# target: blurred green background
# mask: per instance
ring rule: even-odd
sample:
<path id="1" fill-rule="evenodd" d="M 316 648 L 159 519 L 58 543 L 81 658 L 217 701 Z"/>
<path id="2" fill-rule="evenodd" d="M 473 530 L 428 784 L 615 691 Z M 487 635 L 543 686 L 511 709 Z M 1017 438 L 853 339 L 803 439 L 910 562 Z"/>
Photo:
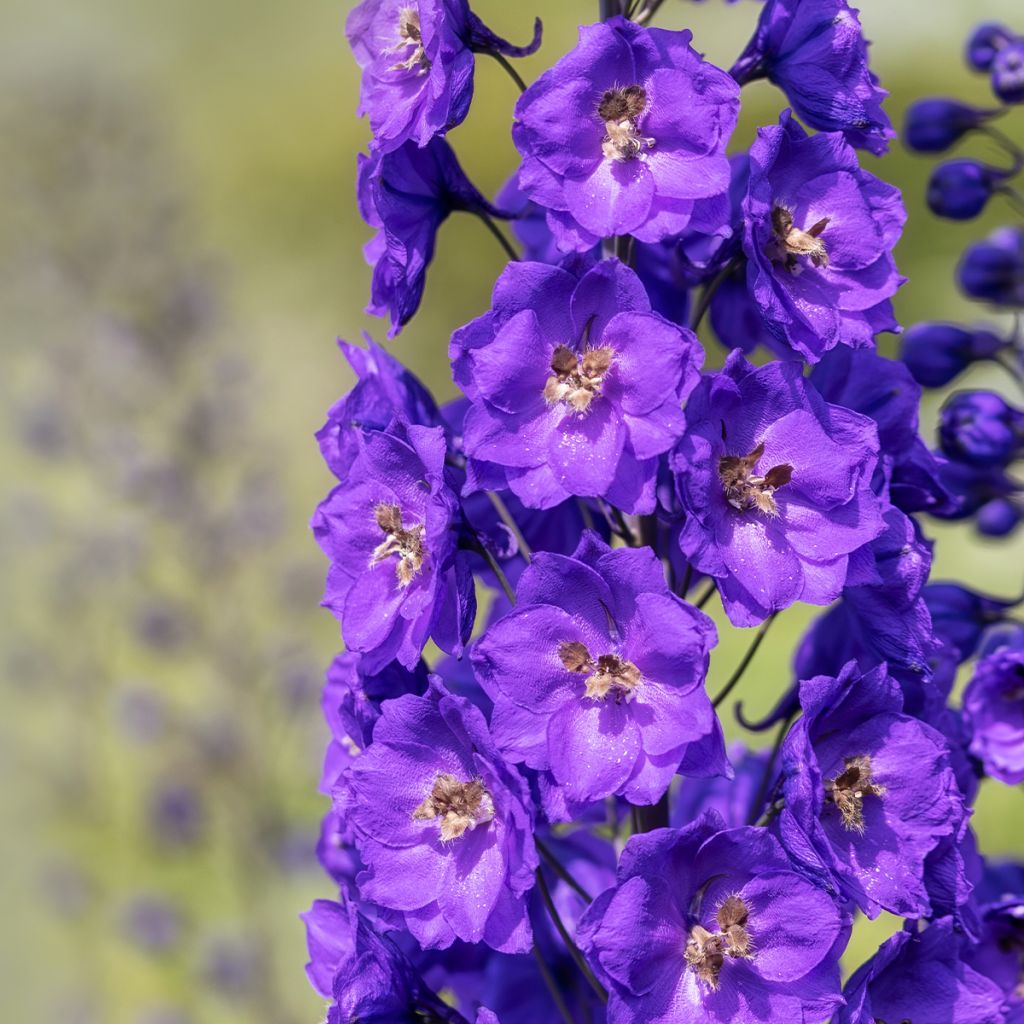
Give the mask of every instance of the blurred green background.
<path id="1" fill-rule="evenodd" d="M 3 333 L 0 513 L 0 909 L 0 1015 L 4 1021 L 59 1019 L 63 1024 L 312 1023 L 321 1011 L 303 976 L 304 947 L 297 913 L 331 888 L 314 867 L 313 848 L 323 801 L 315 792 L 324 737 L 318 710 L 319 675 L 339 642 L 333 619 L 317 607 L 323 567 L 305 523 L 330 482 L 311 438 L 329 404 L 351 383 L 332 339 L 384 328 L 362 314 L 370 278 L 359 251 L 368 236 L 353 203 L 355 156 L 368 134 L 354 115 L 358 77 L 342 33 L 349 4 L 178 0 L 4 0 L 0 7 L 0 318 Z M 861 0 L 862 18 L 895 122 L 913 97 L 934 92 L 988 101 L 984 79 L 969 75 L 959 58 L 964 34 L 978 19 L 1004 20 L 1024 30 L 1019 0 Z M 393 350 L 445 398 L 453 394 L 444 353 L 451 329 L 483 311 L 504 258 L 479 223 L 455 217 L 443 229 L 423 308 Z M 958 298 L 951 274 L 961 248 L 1011 214 L 997 203 L 981 222 L 951 226 L 927 215 L 922 198 L 930 163 L 897 150 L 871 169 L 904 189 L 910 218 L 898 261 L 911 280 L 897 299 L 900 319 L 994 319 Z M 474 110 L 450 138 L 472 178 L 492 196 L 517 163 L 507 132 L 515 88 L 494 61 L 479 58 Z M 935 574 L 1006 595 L 1019 592 L 1024 538 L 992 545 L 963 528 L 926 523 L 938 545 Z M 477 0 L 473 7 L 500 35 L 525 42 L 535 12 L 545 18 L 545 45 L 520 70 L 529 81 L 573 44 L 576 24 L 592 18 L 596 3 L 568 0 L 536 6 Z M 659 24 L 693 28 L 697 47 L 726 68 L 751 33 L 758 5 L 668 2 Z M 752 708 L 766 707 L 786 682 L 792 643 L 814 612 L 794 608 L 776 626 L 741 689 Z M 1022 853 L 1020 794 L 987 786 L 975 818 L 985 853 Z M 774 119 L 782 100 L 763 83 L 748 90 L 735 145 L 747 145 L 754 125 Z M 712 667 L 712 689 L 725 679 L 749 640 L 726 629 Z M 859 929 L 851 959 L 866 955 L 892 922 Z M 1003 129 L 1024 142 L 1024 115 L 1017 110 Z M 930 396 L 923 415 L 930 432 L 938 399 Z M 968 379 L 1005 386 L 991 370 Z"/>

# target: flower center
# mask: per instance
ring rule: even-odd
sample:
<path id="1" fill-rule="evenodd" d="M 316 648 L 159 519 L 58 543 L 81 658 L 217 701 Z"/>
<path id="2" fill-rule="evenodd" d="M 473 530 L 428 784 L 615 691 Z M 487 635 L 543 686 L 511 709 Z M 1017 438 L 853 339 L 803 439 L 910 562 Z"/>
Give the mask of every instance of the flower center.
<path id="1" fill-rule="evenodd" d="M 829 267 L 829 259 L 825 242 L 819 237 L 830 221 L 829 217 L 822 218 L 806 231 L 796 227 L 791 211 L 779 204 L 772 208 L 771 218 L 774 236 L 769 254 L 773 261 L 781 263 L 790 273 L 798 273 L 802 268 L 799 262 L 799 257 L 808 257 L 814 267 L 823 269 Z"/>
<path id="2" fill-rule="evenodd" d="M 586 413 L 595 397 L 601 393 L 601 386 L 614 360 L 614 350 L 606 346 L 586 350 L 580 360 L 569 346 L 559 345 L 554 351 L 550 365 L 552 374 L 545 383 L 544 398 L 551 405 L 562 403 L 569 405 L 576 413 Z"/>
<path id="3" fill-rule="evenodd" d="M 584 644 L 578 641 L 563 642 L 558 649 L 559 656 L 565 668 L 572 672 L 586 675 L 584 697 L 593 700 L 605 700 L 612 694 L 616 703 L 631 702 L 642 679 L 640 671 L 633 663 L 613 654 L 604 654 L 594 660 Z"/>
<path id="4" fill-rule="evenodd" d="M 467 831 L 493 820 L 494 808 L 492 798 L 479 778 L 461 783 L 453 774 L 439 773 L 435 778 L 430 794 L 417 806 L 412 815 L 414 820 L 439 820 L 440 839 L 445 842 L 459 838 Z"/>
<path id="5" fill-rule="evenodd" d="M 652 148 L 656 142 L 654 138 L 644 137 L 639 134 L 639 121 L 647 105 L 647 92 L 639 84 L 607 89 L 597 107 L 597 116 L 603 122 L 606 134 L 602 142 L 602 151 L 607 158 L 618 161 L 628 161 L 636 158 L 644 148 Z"/>
<path id="6" fill-rule="evenodd" d="M 848 830 L 863 834 L 865 827 L 863 808 L 864 797 L 871 795 L 881 797 L 886 792 L 885 787 L 874 781 L 872 763 L 869 754 L 844 759 L 844 770 L 832 780 L 825 783 L 826 799 L 835 804 L 839 811 L 843 826 Z"/>
<path id="7" fill-rule="evenodd" d="M 718 472 L 726 499 L 734 508 L 742 512 L 755 508 L 771 517 L 778 517 L 778 507 L 773 495 L 775 490 L 789 483 L 792 477 L 793 467 L 787 463 L 770 468 L 762 477 L 754 473 L 755 466 L 764 453 L 765 444 L 761 442 L 746 456 L 724 456 L 719 459 Z"/>
<path id="8" fill-rule="evenodd" d="M 425 54 L 423 46 L 419 11 L 413 7 L 404 7 L 398 11 L 398 42 L 383 52 L 390 53 L 398 53 L 410 47 L 405 59 L 394 64 L 388 69 L 394 71 L 402 70 L 409 71 L 415 70 L 416 74 L 423 75 L 430 71 L 431 63 Z"/>
<path id="9" fill-rule="evenodd" d="M 712 989 L 717 989 L 722 968 L 727 958 L 753 959 L 753 940 L 747 929 L 749 910 L 744 900 L 736 895 L 730 895 L 721 905 L 716 915 L 717 931 L 712 932 L 698 924 L 691 929 L 684 953 L 685 963 Z"/>
<path id="10" fill-rule="evenodd" d="M 373 550 L 370 566 L 375 566 L 395 553 L 398 557 L 395 567 L 396 577 L 401 588 L 408 586 L 420 571 L 427 557 L 424 544 L 425 527 L 418 523 L 407 528 L 403 526 L 402 513 L 398 506 L 386 503 L 378 503 L 374 509 L 374 516 L 378 526 L 384 534 L 384 540 Z"/>

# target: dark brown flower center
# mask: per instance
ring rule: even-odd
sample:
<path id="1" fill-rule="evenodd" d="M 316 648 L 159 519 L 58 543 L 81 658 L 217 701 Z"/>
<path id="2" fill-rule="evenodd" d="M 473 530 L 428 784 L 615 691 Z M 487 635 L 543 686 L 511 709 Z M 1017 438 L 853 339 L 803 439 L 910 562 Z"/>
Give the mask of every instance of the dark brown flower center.
<path id="1" fill-rule="evenodd" d="M 632 701 L 642 678 L 640 671 L 633 663 L 613 654 L 605 654 L 593 659 L 585 645 L 577 640 L 561 643 L 558 653 L 565 668 L 572 672 L 586 675 L 584 697 L 593 700 L 606 700 L 611 694 L 617 703 Z"/>
<path id="2" fill-rule="evenodd" d="M 439 773 L 435 778 L 430 794 L 417 806 L 412 815 L 414 820 L 439 820 L 440 839 L 447 842 L 459 838 L 466 832 L 493 819 L 494 815 L 493 801 L 482 782 L 477 779 L 461 783 L 453 774 Z"/>
<path id="3" fill-rule="evenodd" d="M 636 158 L 643 149 L 653 147 L 656 139 L 640 136 L 639 131 L 639 121 L 647 107 L 647 93 L 639 84 L 608 89 L 603 95 L 597 109 L 597 116 L 603 122 L 606 134 L 602 142 L 602 149 L 605 157 L 618 161 L 627 161 Z"/>
<path id="4" fill-rule="evenodd" d="M 426 557 L 424 542 L 425 528 L 421 523 L 407 527 L 403 525 L 402 513 L 398 506 L 386 503 L 378 503 L 374 509 L 374 516 L 378 526 L 384 534 L 384 539 L 374 550 L 370 565 L 376 565 L 393 555 L 397 555 L 395 570 L 400 588 L 408 586 L 423 567 Z"/>
<path id="5" fill-rule="evenodd" d="M 882 796 L 885 792 L 885 787 L 874 781 L 872 763 L 869 755 L 854 756 L 844 759 L 844 770 L 833 779 L 825 783 L 826 799 L 835 804 L 840 814 L 843 826 L 848 830 L 862 834 L 865 830 L 863 807 L 865 796 Z"/>
<path id="6" fill-rule="evenodd" d="M 595 397 L 601 393 L 602 384 L 614 360 L 614 350 L 607 346 L 587 349 L 580 360 L 569 346 L 559 345 L 553 352 L 550 367 L 553 374 L 545 381 L 544 396 L 549 405 L 564 403 L 578 413 L 586 413 Z"/>
<path id="7" fill-rule="evenodd" d="M 685 961 L 701 981 L 713 989 L 717 989 L 722 968 L 727 958 L 753 959 L 753 941 L 747 927 L 749 911 L 745 901 L 737 895 L 730 895 L 721 905 L 716 915 L 717 931 L 712 932 L 698 924 L 691 928 L 684 954 Z"/>
<path id="8" fill-rule="evenodd" d="M 771 217 L 774 236 L 770 256 L 776 262 L 780 262 L 789 271 L 795 273 L 800 270 L 799 257 L 807 257 L 815 268 L 828 268 L 829 258 L 825 242 L 819 237 L 830 221 L 829 217 L 822 218 L 805 231 L 796 226 L 791 211 L 780 205 L 775 205 L 772 210 Z"/>
<path id="9" fill-rule="evenodd" d="M 384 52 L 397 53 L 409 49 L 405 59 L 391 66 L 389 70 L 415 70 L 418 75 L 426 74 L 431 66 L 431 62 L 425 55 L 423 44 L 419 11 L 413 7 L 400 8 L 398 15 L 398 42 Z"/>
<path id="10" fill-rule="evenodd" d="M 723 456 L 719 459 L 718 472 L 725 496 L 730 505 L 742 512 L 755 508 L 772 518 L 778 516 L 778 507 L 773 495 L 777 489 L 789 483 L 792 479 L 793 467 L 788 464 L 781 464 L 771 468 L 762 476 L 755 473 L 756 464 L 764 453 L 765 446 L 762 441 L 746 456 Z"/>

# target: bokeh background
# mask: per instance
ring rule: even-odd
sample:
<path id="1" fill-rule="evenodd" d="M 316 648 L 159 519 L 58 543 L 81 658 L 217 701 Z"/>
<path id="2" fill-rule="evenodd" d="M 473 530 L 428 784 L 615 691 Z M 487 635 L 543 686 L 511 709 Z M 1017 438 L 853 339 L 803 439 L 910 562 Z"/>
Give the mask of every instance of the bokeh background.
<path id="1" fill-rule="evenodd" d="M 59 1020 L 64 1024 L 313 1023 L 322 1009 L 303 978 L 303 933 L 296 914 L 328 889 L 312 854 L 323 801 L 315 792 L 324 738 L 318 710 L 319 675 L 339 643 L 335 622 L 317 606 L 323 566 L 305 522 L 330 482 L 311 439 L 325 409 L 351 382 L 333 339 L 385 331 L 362 313 L 370 279 L 360 251 L 368 236 L 353 202 L 355 156 L 368 134 L 354 115 L 358 78 L 343 37 L 347 2 L 245 0 L 4 0 L 0 5 L 0 459 L 0 1015 L 6 1021 Z M 862 18 L 895 122 L 913 97 L 934 92 L 987 101 L 985 82 L 968 74 L 960 58 L 964 34 L 979 19 L 1003 20 L 1024 30 L 1020 0 L 861 0 Z M 450 330 L 483 311 L 503 256 L 477 221 L 456 217 L 444 226 L 421 312 L 393 349 L 445 399 L 453 394 L 445 354 Z M 904 189 L 910 218 L 898 261 L 910 280 L 896 302 L 902 323 L 939 318 L 999 321 L 957 297 L 952 272 L 963 245 L 1012 215 L 1005 206 L 966 226 L 937 222 L 922 204 L 929 163 L 898 148 L 871 169 Z M 479 57 L 474 110 L 450 138 L 472 178 L 492 196 L 517 163 L 507 130 L 516 89 L 495 62 Z M 1004 595 L 1020 592 L 1023 539 L 987 544 L 965 528 L 926 523 L 938 544 L 935 574 Z M 573 44 L 576 24 L 595 15 L 592 0 L 518 4 L 475 0 L 475 10 L 502 36 L 525 42 L 535 12 L 545 20 L 545 45 L 520 70 L 529 81 Z M 758 5 L 669 1 L 658 23 L 693 28 L 697 47 L 727 68 L 751 32 Z M 794 608 L 777 624 L 741 687 L 750 707 L 766 707 L 786 682 L 792 643 L 813 613 Z M 993 855 L 1024 853 L 1020 793 L 985 787 L 976 817 L 982 848 Z M 761 83 L 747 90 L 736 146 L 747 146 L 755 125 L 775 119 L 782 98 Z M 711 686 L 726 678 L 749 639 L 723 630 Z M 858 929 L 851 960 L 867 954 L 893 923 Z M 1024 142 L 1024 111 L 1002 126 Z M 1007 383 L 985 370 L 968 382 Z M 923 414 L 929 432 L 937 402 L 932 395 Z"/>

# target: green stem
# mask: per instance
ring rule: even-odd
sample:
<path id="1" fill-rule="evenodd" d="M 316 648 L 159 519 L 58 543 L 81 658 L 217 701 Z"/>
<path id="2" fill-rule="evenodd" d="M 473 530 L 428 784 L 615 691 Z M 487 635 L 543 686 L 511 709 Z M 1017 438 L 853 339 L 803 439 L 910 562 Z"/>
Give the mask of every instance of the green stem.
<path id="1" fill-rule="evenodd" d="M 514 67 L 504 55 L 494 50 L 487 50 L 486 52 L 491 56 L 502 66 L 518 87 L 521 92 L 525 92 L 527 88 L 526 84 Z"/>
<path id="2" fill-rule="evenodd" d="M 547 911 L 570 955 L 583 975 L 602 1002 L 606 1004 L 608 1000 L 608 994 L 603 986 L 594 975 L 579 949 L 575 944 L 561 919 L 555 906 L 549 889 L 540 867 L 536 871 L 537 884 Z"/>
<path id="3" fill-rule="evenodd" d="M 574 1024 L 571 1014 L 558 987 L 556 982 L 536 945 L 531 949 L 545 984 L 558 1011 L 565 1024 Z"/>
<path id="4" fill-rule="evenodd" d="M 579 895 L 588 902 L 592 902 L 593 898 L 587 891 L 560 862 L 550 849 L 539 837 L 535 837 L 535 843 L 541 855 L 555 873 Z"/>
<path id="5" fill-rule="evenodd" d="M 502 498 L 496 492 L 486 491 L 487 495 L 502 521 L 515 537 L 519 551 L 528 565 L 532 559 L 532 551 L 517 523 L 512 516 Z"/>
<path id="6" fill-rule="evenodd" d="M 721 705 L 738 683 L 751 662 L 764 639 L 770 626 L 778 613 L 774 612 L 762 624 L 749 648 L 731 677 L 716 697 L 711 701 L 716 709 Z"/>

